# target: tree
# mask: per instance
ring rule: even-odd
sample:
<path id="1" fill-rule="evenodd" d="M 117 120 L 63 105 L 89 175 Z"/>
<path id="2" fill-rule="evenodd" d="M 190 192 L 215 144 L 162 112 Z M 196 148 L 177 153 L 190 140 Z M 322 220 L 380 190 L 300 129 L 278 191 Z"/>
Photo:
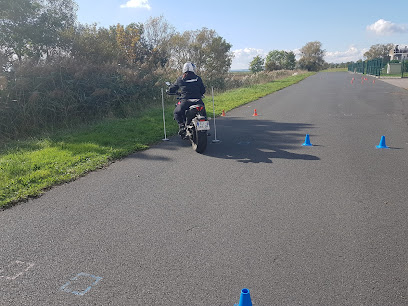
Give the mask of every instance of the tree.
<path id="1" fill-rule="evenodd" d="M 1 74 L 2 72 L 7 70 L 8 63 L 8 57 L 6 53 L 4 51 L 0 50 L 0 77 L 1 79 Z"/>
<path id="2" fill-rule="evenodd" d="M 116 26 L 111 26 L 110 29 L 101 28 L 97 28 L 96 24 L 91 25 L 80 25 L 70 31 L 65 33 L 68 36 L 67 40 L 72 41 L 72 45 L 70 51 L 70 55 L 74 58 L 84 63 L 86 62 L 95 64 L 110 63 L 116 62 L 125 64 L 125 58 L 120 51 L 117 44 Z"/>
<path id="3" fill-rule="evenodd" d="M 212 80 L 223 77 L 229 70 L 232 60 L 232 53 L 230 52 L 232 45 L 228 43 L 213 30 L 204 28 L 196 32 L 196 40 L 192 47 L 196 52 L 196 63 L 197 65 L 208 79 Z"/>
<path id="4" fill-rule="evenodd" d="M 270 71 L 283 69 L 285 59 L 286 55 L 285 56 L 285 51 L 274 50 L 270 52 L 266 55 L 265 62 L 265 70 Z"/>
<path id="5" fill-rule="evenodd" d="M 285 69 L 290 70 L 291 70 L 295 69 L 296 65 L 296 57 L 293 51 L 290 51 L 286 53 L 286 56 L 284 64 Z"/>
<path id="6" fill-rule="evenodd" d="M 269 71 L 285 69 L 289 70 L 293 70 L 295 68 L 296 62 L 295 54 L 291 51 L 289 52 L 282 50 L 281 51 L 277 50 L 272 50 L 274 51 L 269 52 L 265 60 L 265 70 Z"/>
<path id="7" fill-rule="evenodd" d="M 126 63 L 131 66 L 137 62 L 142 62 L 145 58 L 147 51 L 141 40 L 143 33 L 143 25 L 141 24 L 132 23 L 125 27 L 119 24 L 116 27 L 116 42 L 119 50 L 126 60 Z"/>
<path id="8" fill-rule="evenodd" d="M 23 56 L 30 54 L 30 46 L 32 42 L 35 30 L 36 18 L 39 14 L 40 6 L 38 2 L 31 0 L 2 0 L 0 3 L 0 45 L 9 56 L 16 55 L 19 61 L 22 61 Z"/>
<path id="9" fill-rule="evenodd" d="M 33 47 L 33 51 L 37 58 L 45 55 L 46 59 L 50 59 L 53 55 L 58 53 L 60 49 L 67 49 L 69 46 L 61 37 L 62 32 L 75 26 L 77 5 L 73 0 L 47 0 L 45 1 L 37 1 L 41 4 L 35 23 L 35 29 L 34 36 L 32 39 Z"/>
<path id="10" fill-rule="evenodd" d="M 183 65 L 186 61 L 190 61 L 194 62 L 199 70 L 199 73 L 203 73 L 203 76 L 209 80 L 222 79 L 229 69 L 232 61 L 232 54 L 230 51 L 232 45 L 228 43 L 213 30 L 205 28 L 195 31 L 186 31 L 182 34 L 178 33 L 172 36 L 169 44 L 171 57 L 170 56 L 169 66 L 180 71 Z"/>
<path id="11" fill-rule="evenodd" d="M 154 64 L 159 64 L 162 68 L 168 62 L 170 57 L 169 44 L 171 38 L 175 33 L 175 29 L 165 20 L 163 16 L 154 18 L 150 18 L 144 25 L 144 33 L 143 38 L 145 41 L 147 46 L 151 53 L 151 59 Z"/>
<path id="12" fill-rule="evenodd" d="M 300 68 L 305 69 L 309 71 L 318 71 L 323 68 L 325 62 L 324 60 L 325 50 L 321 49 L 322 44 L 318 41 L 313 41 L 315 42 L 310 42 L 301 48 L 301 59 L 299 60 L 299 64 Z"/>
<path id="13" fill-rule="evenodd" d="M 387 44 L 380 44 L 372 45 L 368 51 L 364 53 L 364 57 L 366 57 L 368 61 L 369 60 L 377 58 L 383 58 L 385 61 L 385 63 L 389 61 L 390 57 L 389 54 L 390 50 L 394 48 L 394 45 L 390 43 Z"/>
<path id="14" fill-rule="evenodd" d="M 250 64 L 250 66 L 249 68 L 252 73 L 255 73 L 260 72 L 264 70 L 264 60 L 261 56 L 257 55 L 258 56 L 254 57 Z"/>
<path id="15" fill-rule="evenodd" d="M 2 0 L 0 3 L 0 45 L 11 56 L 15 54 L 21 63 L 24 56 L 34 56 L 38 59 L 45 54 L 47 59 L 52 50 L 67 47 L 62 44 L 60 37 L 61 32 L 74 25 L 76 17 L 76 4 L 71 0 Z"/>

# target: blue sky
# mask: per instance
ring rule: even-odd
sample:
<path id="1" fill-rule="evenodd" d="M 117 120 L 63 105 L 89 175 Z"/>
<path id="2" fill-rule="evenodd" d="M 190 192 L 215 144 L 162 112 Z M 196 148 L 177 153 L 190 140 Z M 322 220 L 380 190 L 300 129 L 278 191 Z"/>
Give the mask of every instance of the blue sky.
<path id="1" fill-rule="evenodd" d="M 408 0 L 381 1 L 375 0 L 339 0 L 335 1 L 305 0 L 278 1 L 272 0 L 206 0 L 200 1 L 136 0 L 75 0 L 79 7 L 77 14 L 79 23 L 96 23 L 103 28 L 118 24 L 127 25 L 133 22 L 143 23 L 151 17 L 163 16 L 178 32 L 200 29 L 204 27 L 214 30 L 230 44 L 235 55 L 231 69 L 247 69 L 252 58 L 258 55 L 264 56 L 274 49 L 298 52 L 301 47 L 312 41 L 320 41 L 326 53 L 326 62 L 343 62 L 360 60 L 372 44 L 389 43 L 408 45 Z"/>

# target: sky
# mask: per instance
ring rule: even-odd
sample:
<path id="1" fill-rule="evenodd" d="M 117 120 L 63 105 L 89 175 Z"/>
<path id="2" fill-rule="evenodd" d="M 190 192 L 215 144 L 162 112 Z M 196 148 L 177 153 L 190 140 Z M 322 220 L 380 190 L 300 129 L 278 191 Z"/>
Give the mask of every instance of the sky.
<path id="1" fill-rule="evenodd" d="M 375 0 L 327 0 L 323 1 L 319 0 L 213 0 L 193 1 L 145 0 L 74 0 L 78 5 L 77 17 L 79 22 L 85 24 L 96 24 L 101 27 L 108 27 L 119 23 L 126 26 L 131 23 L 144 23 L 151 17 L 162 17 L 180 33 L 205 28 L 213 30 L 227 42 L 231 44 L 234 57 L 230 70 L 248 69 L 250 61 L 257 55 L 264 57 L 272 50 L 294 51 L 298 55 L 300 49 L 309 42 L 319 41 L 326 52 L 325 60 L 330 63 L 338 63 L 363 59 L 363 55 L 372 45 L 390 43 L 408 46 L 408 0 L 379 1 Z"/>

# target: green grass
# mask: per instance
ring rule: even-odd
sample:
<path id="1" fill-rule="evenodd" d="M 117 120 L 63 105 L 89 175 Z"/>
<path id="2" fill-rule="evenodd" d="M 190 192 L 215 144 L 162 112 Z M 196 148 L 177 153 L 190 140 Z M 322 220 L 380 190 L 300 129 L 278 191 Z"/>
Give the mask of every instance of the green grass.
<path id="1" fill-rule="evenodd" d="M 249 87 L 231 90 L 216 95 L 215 102 L 215 114 L 219 116 L 222 112 L 222 110 L 228 111 L 239 106 L 250 102 L 260 98 L 294 84 L 298 82 L 315 73 L 311 72 L 289 77 L 269 83 L 256 85 Z M 207 112 L 210 113 L 209 102 L 212 107 L 212 99 L 207 97 L 204 101 L 207 106 Z M 211 113 L 212 115 L 212 108 Z"/>
<path id="2" fill-rule="evenodd" d="M 402 74 L 400 73 L 398 74 L 381 74 L 380 79 L 381 77 L 384 78 L 388 78 L 386 77 L 393 78 L 401 78 L 402 76 Z M 405 72 L 404 75 L 405 77 Z"/>
<path id="3" fill-rule="evenodd" d="M 348 68 L 329 68 L 327 69 L 321 71 L 323 72 L 347 72 L 348 70 Z"/>
<path id="4" fill-rule="evenodd" d="M 8 207 L 15 203 L 42 194 L 47 188 L 73 180 L 91 171 L 105 166 L 112 161 L 126 156 L 134 152 L 146 149 L 163 138 L 162 108 L 158 107 L 147 110 L 137 118 L 108 120 L 91 126 L 81 127 L 71 131 L 60 132 L 44 137 L 7 143 L 0 150 L 0 208 Z M 294 76 L 273 82 L 225 92 L 215 96 L 215 111 L 218 116 L 223 110 L 227 111 L 281 89 L 296 83 L 313 74 L 313 72 Z M 177 124 L 172 119 L 174 100 L 165 109 L 168 135 L 173 135 L 177 133 Z M 211 96 L 205 99 L 208 115 L 212 114 L 212 100 Z"/>

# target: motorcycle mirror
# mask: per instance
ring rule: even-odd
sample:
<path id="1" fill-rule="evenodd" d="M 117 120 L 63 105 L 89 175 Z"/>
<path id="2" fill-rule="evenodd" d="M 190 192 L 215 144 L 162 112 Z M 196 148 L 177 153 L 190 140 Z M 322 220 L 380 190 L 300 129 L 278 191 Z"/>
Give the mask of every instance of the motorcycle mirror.
<path id="1" fill-rule="evenodd" d="M 165 82 L 166 85 L 169 86 L 172 84 L 169 82 Z"/>

